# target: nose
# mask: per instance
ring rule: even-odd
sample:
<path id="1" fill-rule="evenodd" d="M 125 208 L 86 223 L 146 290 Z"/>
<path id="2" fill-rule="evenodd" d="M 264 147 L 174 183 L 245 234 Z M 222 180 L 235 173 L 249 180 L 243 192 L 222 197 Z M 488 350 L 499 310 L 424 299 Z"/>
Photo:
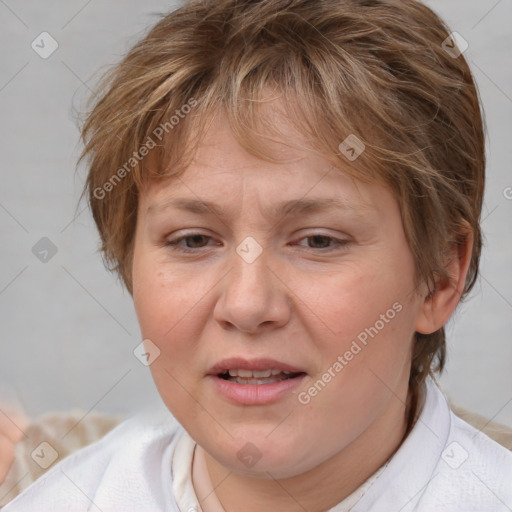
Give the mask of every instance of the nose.
<path id="1" fill-rule="evenodd" d="M 290 318 L 292 303 L 290 299 L 290 293 L 283 282 L 275 276 L 280 274 L 272 266 L 264 251 L 256 260 L 250 263 L 243 260 L 238 254 L 234 253 L 232 269 L 220 283 L 221 289 L 220 294 L 214 309 L 214 318 L 224 329 L 236 329 L 249 334 L 257 334 L 287 325 Z"/>

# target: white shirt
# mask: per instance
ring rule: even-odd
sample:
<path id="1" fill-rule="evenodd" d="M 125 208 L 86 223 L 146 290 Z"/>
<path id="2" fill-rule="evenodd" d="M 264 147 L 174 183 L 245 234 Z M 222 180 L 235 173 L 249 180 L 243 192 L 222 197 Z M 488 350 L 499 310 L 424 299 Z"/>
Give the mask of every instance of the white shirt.
<path id="1" fill-rule="evenodd" d="M 127 512 L 200 512 L 199 502 L 192 484 L 192 464 L 195 444 L 167 411 L 157 416 L 133 418 L 124 422 L 100 440 L 68 457 L 51 469 L 4 508 L 2 512 L 67 512 L 74 511 Z M 389 462 L 350 496 L 330 511 L 375 512 L 510 512 L 512 508 L 512 453 L 466 423 L 451 412 L 444 397 L 433 381 L 429 378 L 424 408 L 414 428 Z"/>

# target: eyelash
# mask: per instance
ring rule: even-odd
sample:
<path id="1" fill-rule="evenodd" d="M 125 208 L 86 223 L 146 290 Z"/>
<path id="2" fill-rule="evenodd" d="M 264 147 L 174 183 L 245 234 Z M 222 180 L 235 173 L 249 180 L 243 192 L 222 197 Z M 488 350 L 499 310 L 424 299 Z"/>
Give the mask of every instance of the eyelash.
<path id="1" fill-rule="evenodd" d="M 174 251 L 185 253 L 197 253 L 199 250 L 204 249 L 209 246 L 194 248 L 190 248 L 179 245 L 181 241 L 200 236 L 207 239 L 212 240 L 212 237 L 199 233 L 195 233 L 180 237 L 174 240 L 170 240 L 166 241 L 165 245 Z M 349 241 L 335 238 L 334 237 L 322 234 L 315 234 L 303 237 L 298 240 L 305 240 L 317 237 L 321 237 L 329 240 L 333 244 L 327 247 L 319 248 L 316 252 L 321 252 L 326 253 L 331 252 L 337 249 L 344 249 L 349 243 Z M 313 247 L 308 247 L 305 249 L 316 249 Z"/>

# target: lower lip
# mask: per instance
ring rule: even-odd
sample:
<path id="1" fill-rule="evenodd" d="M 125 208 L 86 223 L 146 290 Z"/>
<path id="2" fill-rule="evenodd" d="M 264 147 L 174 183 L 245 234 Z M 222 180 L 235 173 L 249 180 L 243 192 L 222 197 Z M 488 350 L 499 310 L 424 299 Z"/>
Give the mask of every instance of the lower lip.
<path id="1" fill-rule="evenodd" d="M 219 393 L 233 403 L 245 405 L 263 405 L 270 404 L 289 394 L 301 384 L 307 374 L 302 374 L 297 377 L 280 381 L 274 383 L 249 385 L 232 382 L 213 375 L 209 376 Z"/>

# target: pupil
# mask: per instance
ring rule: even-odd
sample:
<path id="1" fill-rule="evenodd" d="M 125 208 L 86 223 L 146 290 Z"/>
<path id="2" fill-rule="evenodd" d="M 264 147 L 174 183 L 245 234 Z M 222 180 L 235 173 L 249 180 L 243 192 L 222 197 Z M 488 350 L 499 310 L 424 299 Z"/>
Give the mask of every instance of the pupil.
<path id="1" fill-rule="evenodd" d="M 328 236 L 320 235 L 316 235 L 309 238 L 313 241 L 313 246 L 317 246 L 319 245 L 323 247 L 328 247 L 329 245 L 330 238 Z"/>
<path id="2" fill-rule="evenodd" d="M 201 242 L 204 241 L 205 236 L 203 235 L 195 235 L 188 237 L 188 239 L 189 243 L 187 244 L 188 246 L 197 247 L 202 246 Z"/>

